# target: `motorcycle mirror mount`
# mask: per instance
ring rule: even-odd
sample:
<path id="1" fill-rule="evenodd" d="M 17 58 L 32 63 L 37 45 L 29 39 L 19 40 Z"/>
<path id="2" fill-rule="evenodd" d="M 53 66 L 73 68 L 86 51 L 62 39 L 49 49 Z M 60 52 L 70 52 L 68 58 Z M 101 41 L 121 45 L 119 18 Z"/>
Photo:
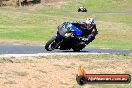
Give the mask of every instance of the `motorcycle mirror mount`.
<path id="1" fill-rule="evenodd" d="M 69 30 L 67 33 L 75 32 L 75 30 Z"/>
<path id="2" fill-rule="evenodd" d="M 75 30 L 70 30 L 70 32 L 75 32 Z"/>

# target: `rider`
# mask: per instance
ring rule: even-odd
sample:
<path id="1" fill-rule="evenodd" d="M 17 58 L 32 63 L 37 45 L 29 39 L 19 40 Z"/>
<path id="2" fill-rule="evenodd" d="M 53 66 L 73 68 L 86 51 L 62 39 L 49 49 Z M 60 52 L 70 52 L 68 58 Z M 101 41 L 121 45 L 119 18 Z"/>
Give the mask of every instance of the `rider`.
<path id="1" fill-rule="evenodd" d="M 96 26 L 96 24 L 94 22 L 94 18 L 90 17 L 88 18 L 87 18 L 85 22 L 72 22 L 72 26 L 73 25 L 77 27 L 82 30 L 82 40 L 83 40 L 85 44 L 89 44 L 91 42 L 95 39 L 95 37 L 98 33 Z"/>
<path id="2" fill-rule="evenodd" d="M 87 28 L 89 35 L 87 36 L 88 40 L 87 43 L 88 43 L 92 42 L 95 38 L 95 37 L 98 33 L 96 26 L 96 24 L 94 22 L 94 18 L 90 17 L 89 19 L 88 17 L 85 23 L 87 24 Z"/>

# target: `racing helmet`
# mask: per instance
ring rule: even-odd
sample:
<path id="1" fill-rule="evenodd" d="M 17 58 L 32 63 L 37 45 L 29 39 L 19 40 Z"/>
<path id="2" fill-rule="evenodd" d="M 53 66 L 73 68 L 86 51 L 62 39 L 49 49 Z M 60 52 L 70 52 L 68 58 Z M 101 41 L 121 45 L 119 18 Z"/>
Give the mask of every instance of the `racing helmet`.
<path id="1" fill-rule="evenodd" d="M 90 17 L 91 18 L 87 18 L 86 21 L 87 24 L 94 24 L 94 18 Z"/>

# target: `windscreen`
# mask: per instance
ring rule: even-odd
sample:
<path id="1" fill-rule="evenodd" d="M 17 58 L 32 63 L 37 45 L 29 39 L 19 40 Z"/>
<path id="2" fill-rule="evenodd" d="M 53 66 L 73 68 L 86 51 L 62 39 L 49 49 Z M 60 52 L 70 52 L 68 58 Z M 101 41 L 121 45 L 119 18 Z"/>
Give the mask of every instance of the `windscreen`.
<path id="1" fill-rule="evenodd" d="M 60 34 L 60 35 L 64 36 L 65 34 L 66 33 L 70 31 L 70 28 L 68 27 L 72 26 L 72 24 L 68 22 L 64 22 L 64 23 L 58 26 L 58 30 Z"/>

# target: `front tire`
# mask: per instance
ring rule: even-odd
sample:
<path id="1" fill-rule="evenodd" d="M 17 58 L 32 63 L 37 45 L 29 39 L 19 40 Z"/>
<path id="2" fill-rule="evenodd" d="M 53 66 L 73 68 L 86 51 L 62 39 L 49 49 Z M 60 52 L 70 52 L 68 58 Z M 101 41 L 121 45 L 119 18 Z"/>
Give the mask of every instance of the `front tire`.
<path id="1" fill-rule="evenodd" d="M 47 51 L 51 51 L 55 49 L 54 48 L 52 45 L 55 41 L 56 38 L 54 37 L 48 41 L 45 46 L 45 48 Z"/>

